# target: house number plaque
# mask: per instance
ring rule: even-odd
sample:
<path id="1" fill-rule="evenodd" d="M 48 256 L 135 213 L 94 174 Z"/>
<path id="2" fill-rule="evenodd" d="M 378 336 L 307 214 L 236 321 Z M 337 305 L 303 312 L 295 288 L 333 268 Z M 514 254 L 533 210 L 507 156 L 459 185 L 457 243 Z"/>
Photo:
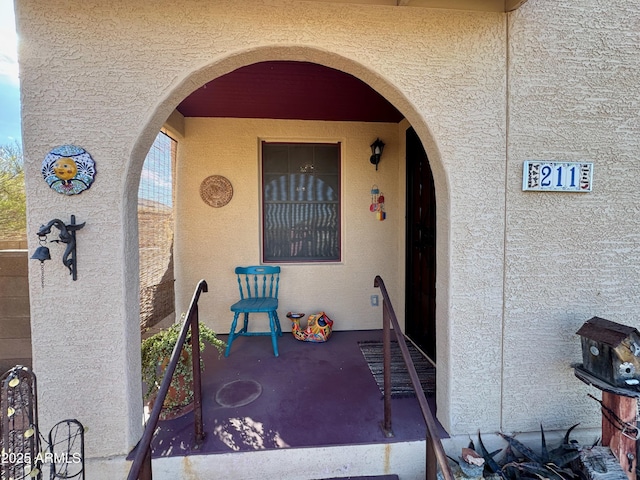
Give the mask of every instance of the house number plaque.
<path id="1" fill-rule="evenodd" d="M 523 191 L 540 191 L 577 192 L 592 192 L 593 163 L 569 162 L 533 161 L 525 161 L 523 169 Z"/>

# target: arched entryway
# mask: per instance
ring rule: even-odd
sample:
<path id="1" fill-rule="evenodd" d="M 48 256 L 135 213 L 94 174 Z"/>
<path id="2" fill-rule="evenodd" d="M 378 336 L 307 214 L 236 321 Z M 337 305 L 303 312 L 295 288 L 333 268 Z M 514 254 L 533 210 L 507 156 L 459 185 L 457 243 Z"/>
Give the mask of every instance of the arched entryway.
<path id="1" fill-rule="evenodd" d="M 301 53 L 300 47 L 294 51 L 282 48 L 265 49 L 258 51 L 254 51 L 228 57 L 192 74 L 173 90 L 157 107 L 153 120 L 148 123 L 140 136 L 129 167 L 131 171 L 129 192 L 137 187 L 133 182 L 137 182 L 145 153 L 144 144 L 150 145 L 153 136 L 175 108 L 192 93 L 208 83 L 238 69 L 256 64 L 262 61 L 305 62 L 332 68 L 361 80 L 389 101 L 402 112 L 407 122 L 414 126 L 416 132 L 412 141 L 418 142 L 423 152 L 422 143 L 417 135 L 429 139 L 430 157 L 437 161 L 439 157 L 433 138 L 413 106 L 408 102 L 397 88 L 383 80 L 375 73 L 352 61 L 339 56 L 307 48 Z M 403 245 L 405 240 L 403 212 L 405 199 L 393 198 L 399 208 L 395 211 L 398 224 L 398 231 L 393 233 L 397 245 Z M 404 265 L 404 256 L 398 252 L 404 249 L 390 250 L 386 253 L 392 257 L 397 273 L 403 270 L 396 265 Z M 397 162 L 394 180 L 401 175 L 397 172 L 404 171 L 404 159 L 400 159 L 401 148 L 396 147 Z M 403 287 L 403 278 L 397 278 L 392 282 L 394 291 L 401 292 Z M 446 182 L 441 165 L 437 174 L 441 176 L 438 188 L 445 188 Z M 397 138 L 405 142 L 404 127 L 398 124 L 397 129 Z M 380 165 L 380 178 L 384 179 L 385 171 L 392 163 L 388 161 Z M 439 355 L 447 354 L 445 346 L 438 351 Z M 255 178 L 250 178 L 248 182 L 255 188 Z M 354 193 L 352 203 L 357 201 L 359 196 Z M 209 173 L 224 173 L 216 170 Z M 354 244 L 350 251 L 357 249 Z M 443 190 L 443 198 L 448 197 Z M 390 147 L 387 152 L 394 151 Z M 224 148 L 223 144 L 217 148 Z"/>

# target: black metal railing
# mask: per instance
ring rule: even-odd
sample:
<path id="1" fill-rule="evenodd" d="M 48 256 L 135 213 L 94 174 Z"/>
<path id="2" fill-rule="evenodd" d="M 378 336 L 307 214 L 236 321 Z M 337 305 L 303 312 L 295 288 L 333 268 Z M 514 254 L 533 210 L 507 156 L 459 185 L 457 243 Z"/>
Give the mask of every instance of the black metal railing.
<path id="1" fill-rule="evenodd" d="M 435 417 L 428 403 L 404 338 L 383 280 L 380 276 L 375 276 L 374 286 L 380 289 L 383 300 L 383 359 L 384 369 L 383 373 L 384 389 L 384 416 L 382 428 L 387 436 L 392 434 L 391 397 L 391 327 L 393 327 L 402 356 L 407 368 L 427 428 L 426 443 L 426 462 L 425 471 L 427 480 L 437 480 L 438 465 L 444 480 L 453 480 L 454 478 L 448 462 L 446 454 L 442 445 Z"/>
<path id="2" fill-rule="evenodd" d="M 204 433 L 202 413 L 201 364 L 199 336 L 198 301 L 201 293 L 209 291 L 205 280 L 201 280 L 195 290 L 179 336 L 165 371 L 154 405 L 140 441 L 137 446 L 137 450 L 127 480 L 152 480 L 151 455 L 151 441 L 158 422 L 162 407 L 173 377 L 182 350 L 191 329 L 190 343 L 192 350 L 192 361 L 193 381 L 195 442 L 196 448 L 201 445 L 204 439 Z"/>

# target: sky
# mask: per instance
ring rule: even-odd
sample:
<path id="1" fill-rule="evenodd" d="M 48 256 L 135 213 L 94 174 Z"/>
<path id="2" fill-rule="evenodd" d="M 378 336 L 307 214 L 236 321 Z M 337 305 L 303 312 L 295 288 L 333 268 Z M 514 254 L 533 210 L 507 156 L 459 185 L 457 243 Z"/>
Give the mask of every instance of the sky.
<path id="1" fill-rule="evenodd" d="M 17 51 L 17 40 L 13 7 L 13 0 L 0 0 L 0 146 L 8 145 L 21 142 L 20 97 L 18 74 Z"/>

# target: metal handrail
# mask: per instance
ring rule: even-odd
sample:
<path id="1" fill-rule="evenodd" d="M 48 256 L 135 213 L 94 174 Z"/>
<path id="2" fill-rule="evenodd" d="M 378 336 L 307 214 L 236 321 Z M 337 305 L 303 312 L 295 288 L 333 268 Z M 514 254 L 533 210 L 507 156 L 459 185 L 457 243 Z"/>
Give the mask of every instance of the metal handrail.
<path id="1" fill-rule="evenodd" d="M 172 379 L 189 331 L 191 330 L 190 342 L 192 350 L 193 389 L 194 395 L 194 422 L 196 447 L 201 445 L 204 439 L 202 412 L 201 365 L 199 335 L 198 302 L 201 292 L 208 292 L 208 287 L 205 280 L 201 280 L 196 287 L 179 337 L 173 350 L 156 398 L 154 405 L 140 441 L 137 446 L 137 451 L 128 475 L 127 480 L 151 480 L 152 476 L 151 461 L 151 441 L 157 425 L 163 404 L 171 383 Z"/>
<path id="2" fill-rule="evenodd" d="M 407 346 L 383 280 L 380 276 L 375 276 L 374 287 L 380 288 L 383 300 L 383 342 L 384 364 L 383 378 L 384 382 L 384 418 L 382 427 L 386 435 L 391 435 L 391 362 L 390 331 L 392 325 L 418 401 L 427 428 L 426 445 L 427 450 L 426 459 L 426 479 L 431 480 L 437 479 L 437 465 L 439 465 L 444 480 L 455 480 L 450 467 L 439 435 L 435 417 L 429 406 Z"/>

